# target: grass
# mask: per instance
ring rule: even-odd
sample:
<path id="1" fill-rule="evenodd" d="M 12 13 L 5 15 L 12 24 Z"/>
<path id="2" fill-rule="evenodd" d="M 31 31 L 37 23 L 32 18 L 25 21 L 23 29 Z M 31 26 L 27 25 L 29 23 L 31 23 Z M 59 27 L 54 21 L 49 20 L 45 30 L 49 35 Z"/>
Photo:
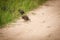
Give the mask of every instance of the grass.
<path id="1" fill-rule="evenodd" d="M 26 12 L 31 10 L 35 8 L 40 5 L 41 5 L 46 1 L 48 0 L 0 0 L 0 27 L 1 29 L 2 25 L 4 25 L 19 17 L 20 16 L 22 15 L 19 15 L 18 9 L 22 9 Z"/>

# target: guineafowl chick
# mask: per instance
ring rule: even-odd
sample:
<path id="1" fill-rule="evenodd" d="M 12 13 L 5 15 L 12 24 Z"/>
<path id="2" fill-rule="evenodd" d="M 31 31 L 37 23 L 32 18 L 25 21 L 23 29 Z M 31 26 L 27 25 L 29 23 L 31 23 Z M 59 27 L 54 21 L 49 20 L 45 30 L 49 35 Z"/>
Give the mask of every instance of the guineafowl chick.
<path id="1" fill-rule="evenodd" d="M 22 19 L 26 20 L 24 21 L 29 21 L 30 20 L 28 16 L 27 15 L 23 15 L 25 16 L 22 16 Z"/>
<path id="2" fill-rule="evenodd" d="M 21 15 L 25 14 L 24 10 L 18 9 L 20 10 L 18 10 Z"/>

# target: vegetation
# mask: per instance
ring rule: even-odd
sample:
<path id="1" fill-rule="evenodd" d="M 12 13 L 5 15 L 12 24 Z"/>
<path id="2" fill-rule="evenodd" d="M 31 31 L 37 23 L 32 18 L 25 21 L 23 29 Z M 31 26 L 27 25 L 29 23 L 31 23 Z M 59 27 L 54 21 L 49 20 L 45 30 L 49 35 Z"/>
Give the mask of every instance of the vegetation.
<path id="1" fill-rule="evenodd" d="M 46 1 L 48 0 L 0 0 L 0 26 L 1 26 L 8 23 L 17 18 L 22 15 L 19 15 L 19 14 L 18 10 L 21 9 L 22 9 L 26 12 L 35 8 L 40 5 Z"/>

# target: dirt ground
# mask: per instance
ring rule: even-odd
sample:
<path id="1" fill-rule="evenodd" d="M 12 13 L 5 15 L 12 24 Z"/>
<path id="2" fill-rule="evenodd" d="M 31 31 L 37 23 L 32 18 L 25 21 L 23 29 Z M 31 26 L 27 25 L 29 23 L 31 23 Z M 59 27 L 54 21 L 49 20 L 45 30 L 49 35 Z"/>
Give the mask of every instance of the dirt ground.
<path id="1" fill-rule="evenodd" d="M 18 19 L 17 21 L 7 25 L 6 28 L 0 29 L 0 40 L 60 40 L 60 0 L 51 0 L 47 2 L 43 5 L 36 9 L 27 13 L 30 13 L 28 15 L 31 21 L 26 22 L 25 23 L 23 19 Z"/>

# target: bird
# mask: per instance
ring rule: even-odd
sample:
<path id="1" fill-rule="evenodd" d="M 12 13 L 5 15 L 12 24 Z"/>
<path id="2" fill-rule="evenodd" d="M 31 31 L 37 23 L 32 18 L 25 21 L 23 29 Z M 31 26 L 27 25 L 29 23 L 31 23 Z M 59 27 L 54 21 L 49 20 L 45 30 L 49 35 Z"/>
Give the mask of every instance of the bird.
<path id="1" fill-rule="evenodd" d="M 20 9 L 18 10 L 21 15 L 25 14 L 24 10 Z"/>
<path id="2" fill-rule="evenodd" d="M 28 16 L 27 15 L 23 15 L 22 18 L 23 19 L 26 21 L 29 21 L 30 20 Z"/>

